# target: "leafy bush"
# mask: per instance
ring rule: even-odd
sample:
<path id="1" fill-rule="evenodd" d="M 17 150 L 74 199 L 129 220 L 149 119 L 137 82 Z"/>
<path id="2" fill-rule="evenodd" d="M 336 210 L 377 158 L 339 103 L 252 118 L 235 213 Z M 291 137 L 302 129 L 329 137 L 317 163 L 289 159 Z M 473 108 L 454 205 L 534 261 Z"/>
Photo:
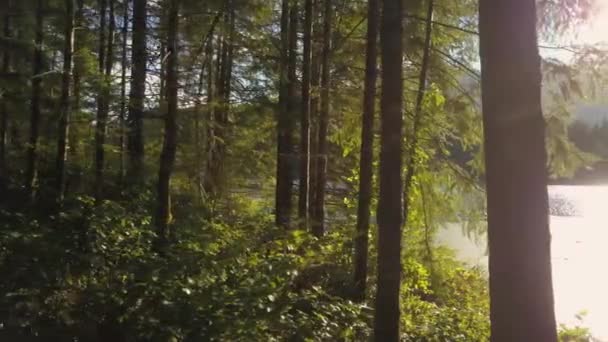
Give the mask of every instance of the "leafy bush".
<path id="1" fill-rule="evenodd" d="M 221 221 L 207 221 L 196 214 L 196 208 L 183 208 L 174 225 L 173 245 L 161 257 L 153 248 L 154 235 L 145 197 L 129 204 L 107 201 L 96 207 L 90 198 L 80 198 L 55 216 L 36 219 L 22 213 L 1 212 L 3 225 L 0 234 L 0 271 L 4 275 L 0 288 L 5 295 L 0 298 L 0 334 L 23 340 L 27 337 L 58 340 L 101 341 L 286 341 L 364 341 L 370 338 L 372 311 L 369 303 L 354 303 L 348 299 L 351 293 L 351 243 L 347 231 L 351 227 L 338 228 L 320 240 L 303 231 L 287 231 L 274 227 L 269 215 L 262 210 L 250 210 L 247 214 L 223 216 Z M 403 331 L 405 341 L 466 341 L 487 339 L 487 295 L 484 278 L 479 272 L 458 267 L 451 258 L 438 259 L 432 274 L 427 267 L 412 257 L 405 261 L 403 296 Z"/>

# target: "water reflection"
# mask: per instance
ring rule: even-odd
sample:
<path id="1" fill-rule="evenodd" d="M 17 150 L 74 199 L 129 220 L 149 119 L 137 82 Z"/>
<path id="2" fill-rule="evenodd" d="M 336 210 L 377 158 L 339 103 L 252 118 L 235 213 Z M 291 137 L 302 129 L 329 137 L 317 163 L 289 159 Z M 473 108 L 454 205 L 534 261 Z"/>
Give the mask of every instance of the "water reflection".
<path id="1" fill-rule="evenodd" d="M 575 315 L 583 311 L 588 312 L 583 323 L 591 328 L 593 335 L 608 342 L 608 278 L 608 273 L 604 269 L 608 259 L 608 186 L 549 186 L 549 192 L 551 211 L 552 261 L 557 320 L 561 323 L 576 324 Z M 455 249 L 460 258 L 470 263 L 487 266 L 487 257 L 485 253 L 485 240 L 475 242 L 466 238 L 458 225 L 450 225 L 439 236 L 438 241 Z"/>

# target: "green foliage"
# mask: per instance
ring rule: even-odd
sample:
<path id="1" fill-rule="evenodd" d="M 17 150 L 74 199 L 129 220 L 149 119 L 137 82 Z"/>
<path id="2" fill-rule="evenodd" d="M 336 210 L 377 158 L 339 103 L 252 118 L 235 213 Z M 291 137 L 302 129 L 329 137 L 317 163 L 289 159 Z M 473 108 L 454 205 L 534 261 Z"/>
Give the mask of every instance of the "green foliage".
<path id="1" fill-rule="evenodd" d="M 559 333 L 558 338 L 560 342 L 589 342 L 593 341 L 591 334 L 589 329 L 583 326 L 584 318 L 587 313 L 583 311 L 575 316 L 578 322 L 579 323 L 572 327 L 560 324 L 558 333 Z"/>
<path id="2" fill-rule="evenodd" d="M 352 246 L 346 230 L 339 229 L 319 240 L 302 231 L 287 232 L 272 225 L 270 216 L 259 210 L 251 210 L 249 215 L 225 215 L 222 222 L 205 220 L 195 213 L 195 207 L 180 208 L 173 246 L 162 256 L 155 252 L 150 218 L 147 213 L 147 200 L 145 196 L 136 201 L 125 203 L 106 201 L 96 208 L 91 198 L 82 197 L 71 202 L 56 216 L 35 219 L 30 214 L 2 212 L 0 240 L 0 271 L 4 275 L 1 284 L 0 321 L 7 336 L 57 337 L 93 341 L 121 337 L 129 340 L 228 341 L 333 341 L 340 337 L 350 342 L 364 340 L 371 335 L 371 311 L 367 303 L 355 304 L 349 300 L 351 291 L 350 258 Z M 432 273 L 423 263 L 413 258 L 406 259 L 403 292 L 403 329 L 406 340 L 474 340 L 487 334 L 487 296 L 482 275 L 476 271 L 459 268 L 450 256 L 435 259 Z"/>

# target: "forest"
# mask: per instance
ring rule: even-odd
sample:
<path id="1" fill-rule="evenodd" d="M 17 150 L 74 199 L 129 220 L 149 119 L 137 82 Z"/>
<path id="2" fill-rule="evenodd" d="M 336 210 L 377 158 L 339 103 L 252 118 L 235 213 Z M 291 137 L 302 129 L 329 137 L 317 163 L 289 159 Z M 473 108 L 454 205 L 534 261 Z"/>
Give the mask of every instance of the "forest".
<path id="1" fill-rule="evenodd" d="M 608 123 L 587 127 L 572 118 L 570 104 L 586 96 L 605 69 L 605 51 L 596 46 L 565 44 L 562 39 L 592 18 L 597 0 L 77 0 L 0 0 L 0 341 L 477 341 L 512 342 L 593 341 L 589 329 L 556 322 L 551 268 L 548 185 L 552 179 L 572 176 L 581 167 L 608 157 Z M 444 226 L 457 222 L 469 238 L 487 237 L 488 269 L 459 260 L 454 251 L 437 241 Z M 550 53 L 571 53 L 569 62 Z"/>

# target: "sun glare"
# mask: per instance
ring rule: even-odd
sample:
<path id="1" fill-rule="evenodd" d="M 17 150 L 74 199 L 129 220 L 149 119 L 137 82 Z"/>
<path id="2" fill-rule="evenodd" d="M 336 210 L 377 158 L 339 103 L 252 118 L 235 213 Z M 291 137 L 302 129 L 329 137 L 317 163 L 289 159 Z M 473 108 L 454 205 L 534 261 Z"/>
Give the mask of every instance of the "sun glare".
<path id="1" fill-rule="evenodd" d="M 594 13 L 586 24 L 576 30 L 573 43 L 578 44 L 589 44 L 608 43 L 608 0 L 597 0 L 594 10 Z"/>

